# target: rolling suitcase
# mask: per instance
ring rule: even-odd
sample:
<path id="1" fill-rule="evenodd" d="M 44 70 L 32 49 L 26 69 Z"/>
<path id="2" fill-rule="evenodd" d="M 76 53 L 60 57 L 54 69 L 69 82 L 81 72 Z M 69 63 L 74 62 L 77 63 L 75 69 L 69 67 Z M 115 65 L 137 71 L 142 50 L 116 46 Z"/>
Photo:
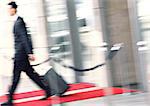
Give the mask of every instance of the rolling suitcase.
<path id="1" fill-rule="evenodd" d="M 45 85 L 49 87 L 51 91 L 51 94 L 54 95 L 60 96 L 65 92 L 66 92 L 69 87 L 69 86 L 65 80 L 58 74 L 57 74 L 53 68 L 52 68 L 48 70 L 46 74 L 42 77 L 42 79 Z"/>

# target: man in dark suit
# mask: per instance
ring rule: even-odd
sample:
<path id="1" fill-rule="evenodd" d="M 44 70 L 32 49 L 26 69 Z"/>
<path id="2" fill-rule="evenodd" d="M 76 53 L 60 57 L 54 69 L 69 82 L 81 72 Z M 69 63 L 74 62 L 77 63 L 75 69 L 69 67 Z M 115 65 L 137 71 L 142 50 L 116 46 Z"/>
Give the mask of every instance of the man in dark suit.
<path id="1" fill-rule="evenodd" d="M 48 87 L 44 85 L 40 79 L 39 75 L 36 73 L 30 64 L 29 60 L 32 61 L 36 60 L 35 59 L 33 54 L 32 47 L 28 38 L 28 36 L 24 20 L 16 14 L 17 10 L 17 6 L 15 2 L 11 2 L 7 5 L 11 6 L 9 8 L 9 12 L 12 17 L 14 20 L 15 21 L 13 30 L 15 43 L 15 52 L 14 65 L 13 74 L 12 85 L 10 87 L 8 97 L 8 101 L 2 104 L 2 106 L 8 106 L 13 105 L 13 95 L 16 89 L 20 79 L 21 72 L 24 71 L 27 75 L 31 79 L 41 88 L 45 91 L 45 97 L 42 99 L 47 99 L 48 97 L 52 95 Z"/>

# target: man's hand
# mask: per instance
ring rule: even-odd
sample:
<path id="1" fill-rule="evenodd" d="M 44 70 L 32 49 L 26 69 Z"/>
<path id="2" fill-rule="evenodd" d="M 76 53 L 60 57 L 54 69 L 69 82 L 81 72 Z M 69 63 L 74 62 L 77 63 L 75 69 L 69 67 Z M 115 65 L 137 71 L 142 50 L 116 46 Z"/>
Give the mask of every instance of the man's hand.
<path id="1" fill-rule="evenodd" d="M 35 58 L 33 54 L 28 54 L 29 60 L 31 61 L 35 61 Z"/>

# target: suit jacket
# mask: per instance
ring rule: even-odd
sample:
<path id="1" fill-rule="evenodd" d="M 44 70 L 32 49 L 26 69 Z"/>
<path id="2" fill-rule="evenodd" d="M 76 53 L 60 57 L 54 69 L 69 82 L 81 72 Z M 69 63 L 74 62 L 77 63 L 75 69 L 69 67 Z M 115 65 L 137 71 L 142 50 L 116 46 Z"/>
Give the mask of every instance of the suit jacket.
<path id="1" fill-rule="evenodd" d="M 13 31 L 14 35 L 15 47 L 15 60 L 20 61 L 25 60 L 23 59 L 28 59 L 28 54 L 33 54 L 32 47 L 32 45 L 29 39 L 27 32 L 26 26 L 24 21 L 23 18 L 19 17 L 18 17 L 14 25 Z"/>

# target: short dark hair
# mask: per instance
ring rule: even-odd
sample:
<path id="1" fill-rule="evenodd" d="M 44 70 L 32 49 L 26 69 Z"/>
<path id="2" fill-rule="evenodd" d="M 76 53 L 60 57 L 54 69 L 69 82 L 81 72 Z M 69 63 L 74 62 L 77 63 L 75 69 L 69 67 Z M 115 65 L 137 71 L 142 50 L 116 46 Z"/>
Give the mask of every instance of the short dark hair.
<path id="1" fill-rule="evenodd" d="M 18 8 L 17 4 L 13 1 L 7 4 L 11 6 L 11 8 L 13 8 L 17 9 L 17 6 Z"/>

